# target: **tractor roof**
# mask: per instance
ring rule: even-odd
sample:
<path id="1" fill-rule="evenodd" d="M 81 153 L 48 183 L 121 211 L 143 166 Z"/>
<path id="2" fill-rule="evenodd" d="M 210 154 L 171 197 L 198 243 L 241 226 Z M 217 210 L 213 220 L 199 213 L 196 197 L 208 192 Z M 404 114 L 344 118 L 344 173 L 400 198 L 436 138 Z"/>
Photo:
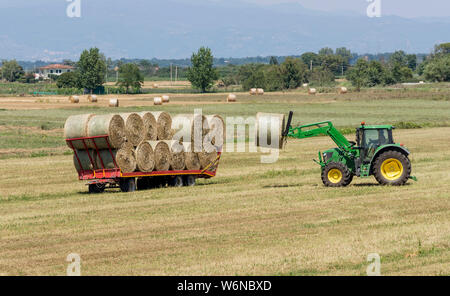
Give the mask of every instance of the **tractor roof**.
<path id="1" fill-rule="evenodd" d="M 361 125 L 360 128 L 365 129 L 393 129 L 395 128 L 391 125 Z"/>

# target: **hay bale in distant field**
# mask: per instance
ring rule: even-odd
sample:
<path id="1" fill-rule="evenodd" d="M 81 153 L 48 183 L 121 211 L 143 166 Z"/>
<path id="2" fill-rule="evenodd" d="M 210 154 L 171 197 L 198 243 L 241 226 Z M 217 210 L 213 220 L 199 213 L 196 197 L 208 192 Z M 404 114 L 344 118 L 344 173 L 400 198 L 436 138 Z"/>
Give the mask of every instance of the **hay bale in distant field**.
<path id="1" fill-rule="evenodd" d="M 317 91 L 315 88 L 309 88 L 308 93 L 310 95 L 316 95 Z"/>
<path id="2" fill-rule="evenodd" d="M 80 115 L 75 115 L 68 117 L 65 123 L 64 128 L 64 135 L 65 139 L 69 139 L 87 137 L 88 135 L 88 123 L 91 118 L 95 116 L 94 114 L 84 114 Z M 72 143 L 75 149 L 85 149 L 82 140 L 78 141 L 73 141 Z M 71 147 L 69 143 L 66 144 Z"/>
<path id="3" fill-rule="evenodd" d="M 251 88 L 250 91 L 250 95 L 257 95 L 257 89 L 255 88 Z"/>
<path id="4" fill-rule="evenodd" d="M 305 88 L 308 87 L 308 83 L 304 83 L 302 86 Z"/>
<path id="5" fill-rule="evenodd" d="M 174 134 L 181 135 L 181 139 L 176 139 L 185 142 L 194 142 L 195 137 L 197 132 L 201 137 L 201 141 L 202 143 L 204 138 L 209 132 L 209 128 L 207 120 L 204 115 L 196 114 L 179 114 L 174 117 L 172 121 L 172 127 Z"/>
<path id="6" fill-rule="evenodd" d="M 193 146 L 193 142 L 183 142 L 184 149 L 185 153 L 184 152 L 185 157 L 185 161 L 186 169 L 189 170 L 199 170 L 201 169 L 201 165 L 199 160 L 198 153 L 194 152 Z"/>
<path id="7" fill-rule="evenodd" d="M 108 135 L 109 143 L 110 148 L 119 148 L 123 145 L 126 140 L 125 125 L 123 118 L 119 115 L 111 114 L 105 115 L 98 115 L 94 116 L 89 120 L 87 132 L 89 137 Z M 96 140 L 97 149 L 108 149 L 108 144 L 102 139 Z M 92 143 L 89 148 L 95 148 Z"/>
<path id="8" fill-rule="evenodd" d="M 134 145 L 135 146 L 139 145 L 144 139 L 145 137 L 145 132 L 144 123 L 142 118 L 139 114 L 135 113 L 123 113 L 125 114 L 120 114 L 123 119 L 125 123 L 125 133 L 127 141 Z"/>
<path id="9" fill-rule="evenodd" d="M 150 112 L 140 112 L 142 113 L 138 113 L 142 118 L 143 119 L 144 127 L 144 141 L 156 141 L 158 136 L 157 131 L 157 122 L 154 115 Z"/>
<path id="10" fill-rule="evenodd" d="M 169 145 L 166 142 L 162 141 L 148 141 L 148 142 L 151 146 L 154 152 L 155 166 L 155 170 L 160 171 L 166 171 L 170 169 L 171 161 L 171 154 Z"/>
<path id="11" fill-rule="evenodd" d="M 116 98 L 112 99 L 110 99 L 109 102 L 109 107 L 119 107 L 119 100 Z"/>
<path id="12" fill-rule="evenodd" d="M 339 90 L 339 94 L 346 94 L 348 91 L 349 90 L 345 87 L 340 87 Z"/>
<path id="13" fill-rule="evenodd" d="M 210 138 L 205 140 L 211 140 L 211 144 L 215 145 L 216 150 L 221 151 L 225 140 L 225 131 L 226 129 L 224 120 L 220 115 L 214 114 L 216 115 L 207 115 L 206 117 L 209 129 L 209 133 L 208 134 Z"/>
<path id="14" fill-rule="evenodd" d="M 112 150 L 112 154 L 114 157 L 117 165 L 121 170 L 122 173 L 130 173 L 135 171 L 137 166 L 135 154 L 135 150 L 125 146 L 120 149 L 116 150 Z M 112 169 L 116 167 L 113 159 L 109 150 L 100 150 L 98 156 L 97 154 L 96 162 L 99 169 L 102 169 L 102 162 L 105 169 Z"/>
<path id="15" fill-rule="evenodd" d="M 162 105 L 163 103 L 162 98 L 160 97 L 155 97 L 154 100 L 154 105 Z"/>
<path id="16" fill-rule="evenodd" d="M 96 95 L 88 95 L 87 100 L 92 103 L 94 103 L 98 102 L 98 99 Z"/>
<path id="17" fill-rule="evenodd" d="M 256 145 L 259 147 L 263 147 L 277 149 L 275 148 L 282 149 L 284 144 L 283 134 L 283 130 L 285 127 L 285 115 L 283 114 L 264 113 L 258 112 L 256 118 Z M 279 142 L 277 143 L 272 143 L 272 139 L 273 135 L 277 137 L 273 139 Z"/>
<path id="18" fill-rule="evenodd" d="M 152 87 L 155 89 L 159 88 L 159 85 L 155 83 L 153 83 Z"/>
<path id="19" fill-rule="evenodd" d="M 153 149 L 149 142 L 142 142 L 136 149 L 136 155 L 137 167 L 139 171 L 144 172 L 151 172 L 154 170 L 155 166 L 155 157 Z"/>
<path id="20" fill-rule="evenodd" d="M 97 164 L 96 163 L 96 151 L 94 150 L 88 150 L 88 152 L 85 151 L 87 150 L 77 150 L 76 152 L 78 156 L 78 160 L 74 152 L 73 161 L 74 165 L 78 173 L 79 172 L 89 170 L 94 170 L 98 168 Z M 78 161 L 79 159 L 80 163 Z M 90 156 L 91 158 L 88 157 Z M 91 161 L 92 158 L 92 163 Z M 81 162 L 81 167 L 80 165 Z"/>
<path id="21" fill-rule="evenodd" d="M 170 97 L 167 95 L 163 95 L 162 98 L 162 102 L 165 103 L 169 103 L 170 101 Z"/>
<path id="22" fill-rule="evenodd" d="M 69 99 L 70 102 L 73 103 L 79 103 L 79 100 L 80 102 L 79 96 L 70 96 Z"/>
<path id="23" fill-rule="evenodd" d="M 170 160 L 170 169 L 173 170 L 184 170 L 186 166 L 185 161 L 185 157 L 184 146 L 178 141 L 171 140 L 167 141 L 164 141 L 168 146 L 170 150 L 171 155 Z"/>
<path id="24" fill-rule="evenodd" d="M 155 118 L 157 123 L 157 136 L 158 140 L 170 140 L 172 136 L 172 119 L 170 115 L 166 112 L 151 112 Z"/>
<path id="25" fill-rule="evenodd" d="M 236 96 L 235 94 L 229 94 L 227 98 L 227 102 L 236 102 L 237 97 Z"/>
<path id="26" fill-rule="evenodd" d="M 258 88 L 257 91 L 257 95 L 264 95 L 264 89 L 260 88 Z"/>

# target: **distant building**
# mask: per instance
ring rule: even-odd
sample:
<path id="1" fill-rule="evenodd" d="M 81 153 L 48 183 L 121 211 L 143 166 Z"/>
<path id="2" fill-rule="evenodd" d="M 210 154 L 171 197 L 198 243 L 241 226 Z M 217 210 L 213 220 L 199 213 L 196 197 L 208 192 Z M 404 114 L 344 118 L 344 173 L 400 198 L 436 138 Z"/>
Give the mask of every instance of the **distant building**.
<path id="1" fill-rule="evenodd" d="M 58 76 L 64 73 L 70 72 L 74 70 L 74 68 L 75 67 L 66 65 L 60 64 L 52 64 L 39 68 L 39 73 L 36 73 L 41 77 L 45 79 L 50 77 L 48 76 L 50 75 L 56 75 Z"/>

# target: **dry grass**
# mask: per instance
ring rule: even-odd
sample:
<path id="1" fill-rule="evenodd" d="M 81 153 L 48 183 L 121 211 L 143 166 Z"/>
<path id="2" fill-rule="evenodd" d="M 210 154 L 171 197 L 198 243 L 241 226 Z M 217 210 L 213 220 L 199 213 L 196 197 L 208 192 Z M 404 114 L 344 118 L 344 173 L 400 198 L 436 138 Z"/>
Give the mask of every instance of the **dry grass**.
<path id="1" fill-rule="evenodd" d="M 259 162 L 259 154 L 224 154 L 217 178 L 202 181 L 194 188 L 161 189 L 125 194 L 115 191 L 99 195 L 86 195 L 87 188 L 77 180 L 70 156 L 0 160 L 0 273 L 11 275 L 64 275 L 67 265 L 66 256 L 74 251 L 82 256 L 82 275 L 267 275 L 278 274 L 311 275 L 334 274 L 358 275 L 365 274 L 367 254 L 377 252 L 382 256 L 382 274 L 450 275 L 450 176 L 448 168 L 450 164 L 450 128 L 396 131 L 396 139 L 411 148 L 414 173 L 420 181 L 404 187 L 378 187 L 373 179 L 358 179 L 349 188 L 339 189 L 324 188 L 321 184 L 318 166 L 311 161 L 319 150 L 334 146 L 329 139 L 325 138 L 289 142 L 278 163 L 265 166 Z"/>

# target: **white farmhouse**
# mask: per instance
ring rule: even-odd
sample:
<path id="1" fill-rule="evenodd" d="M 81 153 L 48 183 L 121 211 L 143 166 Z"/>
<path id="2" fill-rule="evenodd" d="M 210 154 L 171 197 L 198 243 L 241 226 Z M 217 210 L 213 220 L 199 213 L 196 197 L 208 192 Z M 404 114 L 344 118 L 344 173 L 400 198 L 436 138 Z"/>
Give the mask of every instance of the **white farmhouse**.
<path id="1" fill-rule="evenodd" d="M 39 76 L 44 78 L 45 79 L 49 78 L 49 75 L 56 75 L 58 76 L 64 73 L 73 71 L 74 67 L 72 66 L 60 64 L 52 64 L 39 68 Z"/>

